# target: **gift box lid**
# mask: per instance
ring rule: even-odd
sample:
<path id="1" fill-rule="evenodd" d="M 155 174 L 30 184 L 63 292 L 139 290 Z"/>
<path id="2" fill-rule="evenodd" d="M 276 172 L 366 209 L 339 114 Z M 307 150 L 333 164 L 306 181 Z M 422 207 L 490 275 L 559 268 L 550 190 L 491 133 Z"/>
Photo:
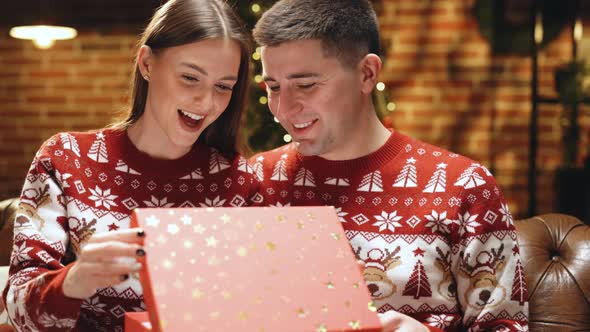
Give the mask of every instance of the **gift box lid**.
<path id="1" fill-rule="evenodd" d="M 298 331 L 381 331 L 380 323 L 353 253 L 333 207 L 286 207 L 274 208 L 251 207 L 247 208 L 190 208 L 136 209 L 132 215 L 132 227 L 139 226 L 145 230 L 144 247 L 147 253 L 142 260 L 144 264 L 140 277 L 144 291 L 144 297 L 154 331 Z"/>

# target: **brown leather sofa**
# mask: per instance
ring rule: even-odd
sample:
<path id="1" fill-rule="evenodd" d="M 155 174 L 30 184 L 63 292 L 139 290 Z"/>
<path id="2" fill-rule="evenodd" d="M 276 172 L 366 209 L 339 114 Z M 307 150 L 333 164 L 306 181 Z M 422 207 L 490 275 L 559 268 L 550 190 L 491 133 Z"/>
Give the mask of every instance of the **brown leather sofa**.
<path id="1" fill-rule="evenodd" d="M 530 300 L 530 332 L 590 332 L 590 227 L 573 217 L 559 214 L 550 214 L 516 221 L 523 264 L 525 270 Z M 12 236 L 12 224 L 16 207 L 16 200 L 0 201 L 0 266 L 9 264 Z"/>

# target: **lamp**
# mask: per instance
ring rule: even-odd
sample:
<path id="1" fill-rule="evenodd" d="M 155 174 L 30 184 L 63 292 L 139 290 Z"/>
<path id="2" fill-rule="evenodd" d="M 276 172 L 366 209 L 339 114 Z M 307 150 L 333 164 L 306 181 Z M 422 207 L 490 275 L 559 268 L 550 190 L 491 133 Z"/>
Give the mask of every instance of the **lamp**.
<path id="1" fill-rule="evenodd" d="M 75 38 L 78 34 L 76 29 L 56 24 L 51 11 L 50 0 L 36 0 L 29 3 L 29 7 L 33 7 L 31 11 L 32 16 L 25 20 L 22 25 L 18 24 L 14 27 L 10 29 L 9 34 L 12 38 L 31 40 L 36 47 L 42 49 L 47 49 L 53 46 L 56 40 L 65 40 Z M 34 8 L 36 3 L 39 6 L 37 14 Z M 25 24 L 32 20 L 31 24 Z"/>
<path id="2" fill-rule="evenodd" d="M 74 38 L 78 35 L 76 29 L 62 26 L 40 25 L 29 25 L 27 26 L 19 26 L 11 28 L 9 33 L 11 37 L 19 39 L 27 39 L 32 40 L 35 46 L 41 49 L 47 49 L 53 46 L 56 40 L 65 40 Z"/>

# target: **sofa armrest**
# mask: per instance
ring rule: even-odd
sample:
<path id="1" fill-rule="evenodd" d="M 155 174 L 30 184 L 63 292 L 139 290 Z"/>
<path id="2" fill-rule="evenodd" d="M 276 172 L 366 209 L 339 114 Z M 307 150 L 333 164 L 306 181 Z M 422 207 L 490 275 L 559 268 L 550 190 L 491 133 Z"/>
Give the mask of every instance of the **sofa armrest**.
<path id="1" fill-rule="evenodd" d="M 3 291 L 8 279 L 8 275 L 9 267 L 7 266 L 0 266 L 0 293 Z M 0 297 L 0 326 L 3 324 L 9 324 L 8 316 L 5 310 L 3 301 Z"/>

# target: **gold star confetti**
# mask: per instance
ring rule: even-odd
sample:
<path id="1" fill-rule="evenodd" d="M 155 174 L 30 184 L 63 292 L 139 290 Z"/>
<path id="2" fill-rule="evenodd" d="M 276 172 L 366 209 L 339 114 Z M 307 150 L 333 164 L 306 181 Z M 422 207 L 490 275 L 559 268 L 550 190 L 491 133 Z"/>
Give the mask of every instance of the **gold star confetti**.
<path id="1" fill-rule="evenodd" d="M 372 301 L 368 303 L 368 307 L 369 311 L 374 312 L 378 311 L 377 310 L 377 309 L 373 301 Z"/>
<path id="2" fill-rule="evenodd" d="M 276 218 L 277 222 L 281 223 L 285 222 L 285 217 L 281 215 L 278 215 Z"/>
<path id="3" fill-rule="evenodd" d="M 248 253 L 248 250 L 244 247 L 239 247 L 237 251 L 237 255 L 241 257 L 245 257 Z"/>
<path id="4" fill-rule="evenodd" d="M 263 224 L 259 221 L 257 221 L 255 225 L 256 230 L 259 231 L 263 230 L 264 228 L 264 224 Z"/>
<path id="5" fill-rule="evenodd" d="M 163 261 L 162 266 L 166 269 L 171 269 L 173 267 L 173 263 L 169 260 L 167 260 L 167 259 Z"/>
<path id="6" fill-rule="evenodd" d="M 272 242 L 267 242 L 266 245 L 268 250 L 271 251 L 275 251 L 276 249 L 276 244 L 275 244 Z"/>
<path id="7" fill-rule="evenodd" d="M 302 221 L 298 221 L 300 222 L 297 222 L 297 228 L 300 229 L 304 229 L 305 225 Z"/>
<path id="8" fill-rule="evenodd" d="M 212 320 L 216 320 L 220 317 L 220 313 L 216 311 L 215 312 L 211 312 L 210 315 L 209 315 Z"/>
<path id="9" fill-rule="evenodd" d="M 185 313 L 183 318 L 185 322 L 186 321 L 192 321 L 193 319 L 193 318 L 192 314 L 188 313 Z"/>
<path id="10" fill-rule="evenodd" d="M 202 235 L 205 231 L 206 229 L 201 225 L 199 224 L 195 226 L 194 225 L 193 230 L 194 232 Z"/>
<path id="11" fill-rule="evenodd" d="M 244 321 L 248 319 L 248 314 L 244 312 L 239 312 L 238 315 L 238 319 Z"/>
<path id="12" fill-rule="evenodd" d="M 202 298 L 203 294 L 204 295 L 200 289 L 196 288 L 192 291 L 192 296 L 193 298 L 198 300 Z"/>
<path id="13" fill-rule="evenodd" d="M 161 235 L 155 240 L 158 242 L 162 244 L 166 243 L 167 242 L 167 238 L 165 236 Z"/>
<path id="14" fill-rule="evenodd" d="M 327 330 L 324 324 L 321 324 L 316 330 L 316 332 L 327 332 Z"/>
<path id="15" fill-rule="evenodd" d="M 357 321 L 353 321 L 349 322 L 349 326 L 354 330 L 359 330 L 361 327 L 360 322 L 358 319 Z"/>
<path id="16" fill-rule="evenodd" d="M 332 233 L 330 234 L 333 239 L 336 240 L 340 240 L 340 235 L 335 233 Z"/>
<path id="17" fill-rule="evenodd" d="M 213 236 L 206 238 L 206 243 L 207 247 L 213 247 L 213 248 L 217 246 L 218 240 Z"/>
<path id="18" fill-rule="evenodd" d="M 308 216 L 309 220 L 313 221 L 315 218 L 314 214 L 312 213 L 308 213 Z"/>
<path id="19" fill-rule="evenodd" d="M 298 310 L 296 311 L 299 318 L 305 318 L 307 315 L 307 313 L 305 309 L 301 308 L 298 308 L 300 309 L 296 309 Z"/>
<path id="20" fill-rule="evenodd" d="M 353 284 L 353 288 L 358 289 L 360 286 L 358 282 Z"/>
<path id="21" fill-rule="evenodd" d="M 335 288 L 334 284 L 330 281 L 331 282 L 326 283 L 327 288 L 329 289 L 333 289 Z"/>
<path id="22" fill-rule="evenodd" d="M 182 221 L 184 225 L 191 225 L 192 223 L 192 218 L 186 214 L 182 216 L 180 220 Z"/>
<path id="23" fill-rule="evenodd" d="M 221 221 L 222 219 L 223 224 L 229 224 L 231 221 L 231 217 L 229 215 L 225 214 L 220 217 Z"/>
<path id="24" fill-rule="evenodd" d="M 261 304 L 262 302 L 262 298 L 258 296 L 256 297 L 251 301 L 255 304 Z"/>
<path id="25" fill-rule="evenodd" d="M 184 288 L 184 285 L 181 280 L 176 280 L 173 285 L 175 287 L 173 288 L 179 289 L 179 290 Z"/>
<path id="26" fill-rule="evenodd" d="M 217 265 L 220 263 L 218 258 L 215 256 L 213 256 L 208 259 L 208 265 L 212 266 Z"/>
<path id="27" fill-rule="evenodd" d="M 231 299 L 232 298 L 232 294 L 231 293 L 227 291 L 223 291 L 221 294 L 224 299 L 227 300 Z"/>
<path id="28" fill-rule="evenodd" d="M 324 304 L 323 306 L 322 304 L 322 310 L 324 313 L 328 312 L 328 305 Z"/>

